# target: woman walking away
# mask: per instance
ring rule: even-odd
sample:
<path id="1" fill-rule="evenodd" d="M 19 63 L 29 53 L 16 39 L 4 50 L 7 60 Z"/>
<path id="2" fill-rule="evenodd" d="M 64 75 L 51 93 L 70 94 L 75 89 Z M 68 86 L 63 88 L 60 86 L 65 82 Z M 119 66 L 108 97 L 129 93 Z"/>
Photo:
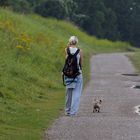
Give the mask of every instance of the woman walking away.
<path id="1" fill-rule="evenodd" d="M 65 115 L 69 116 L 73 116 L 76 115 L 77 112 L 79 107 L 81 93 L 82 91 L 83 80 L 82 75 L 82 50 L 77 47 L 78 41 L 77 37 L 75 36 L 71 36 L 69 40 L 69 42 L 67 48 L 65 48 L 66 59 L 64 69 L 63 67 L 64 84 L 66 87 L 66 91 L 65 108 Z"/>

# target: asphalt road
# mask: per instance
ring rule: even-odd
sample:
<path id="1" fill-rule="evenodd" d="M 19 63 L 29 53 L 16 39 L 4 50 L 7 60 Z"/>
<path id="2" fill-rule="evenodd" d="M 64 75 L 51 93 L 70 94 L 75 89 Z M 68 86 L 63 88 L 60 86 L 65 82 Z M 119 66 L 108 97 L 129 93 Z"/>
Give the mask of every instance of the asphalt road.
<path id="1" fill-rule="evenodd" d="M 131 87 L 136 84 L 140 84 L 140 77 L 136 76 L 132 76 L 122 75 L 123 74 L 131 74 L 135 73 L 135 69 L 127 57 L 122 53 L 117 53 L 113 54 L 101 54 L 91 57 L 91 78 L 89 82 L 83 92 L 81 99 L 79 111 L 77 116 L 72 117 L 68 117 L 63 115 L 58 118 L 49 129 L 45 132 L 45 136 L 46 140 L 140 140 L 140 116 L 134 112 L 134 107 L 140 104 L 140 89 L 135 89 Z M 103 101 L 100 113 L 92 113 L 92 103 L 94 98 L 104 99 Z"/>

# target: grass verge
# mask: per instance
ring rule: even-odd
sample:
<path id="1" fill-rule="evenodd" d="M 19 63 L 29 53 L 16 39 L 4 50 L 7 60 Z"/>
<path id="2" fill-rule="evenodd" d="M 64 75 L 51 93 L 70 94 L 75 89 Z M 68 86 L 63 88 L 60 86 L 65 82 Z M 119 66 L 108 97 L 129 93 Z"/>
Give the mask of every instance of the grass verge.
<path id="1" fill-rule="evenodd" d="M 130 55 L 129 56 L 130 59 L 134 65 L 136 69 L 136 72 L 140 74 L 140 49 L 136 49 L 136 52 L 134 54 Z"/>

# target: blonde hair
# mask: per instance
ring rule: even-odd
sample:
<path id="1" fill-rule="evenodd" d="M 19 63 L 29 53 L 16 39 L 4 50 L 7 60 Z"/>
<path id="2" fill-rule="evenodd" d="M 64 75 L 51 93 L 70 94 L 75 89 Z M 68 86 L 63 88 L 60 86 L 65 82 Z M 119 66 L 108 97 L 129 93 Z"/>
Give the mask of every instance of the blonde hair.
<path id="1" fill-rule="evenodd" d="M 76 45 L 78 42 L 78 38 L 75 36 L 71 36 L 69 39 L 69 44 L 72 45 Z"/>

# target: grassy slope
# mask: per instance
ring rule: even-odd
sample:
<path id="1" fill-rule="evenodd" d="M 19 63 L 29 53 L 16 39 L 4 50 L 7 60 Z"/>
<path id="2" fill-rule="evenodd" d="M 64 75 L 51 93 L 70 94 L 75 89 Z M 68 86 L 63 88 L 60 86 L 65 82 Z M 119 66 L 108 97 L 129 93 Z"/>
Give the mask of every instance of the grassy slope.
<path id="1" fill-rule="evenodd" d="M 19 15 L 14 13 L 6 10 L 0 9 L 0 113 L 1 111 L 0 120 L 0 139 L 5 140 L 40 140 L 43 136 L 43 130 L 48 127 L 51 123 L 53 119 L 57 117 L 63 109 L 64 101 L 64 87 L 62 86 L 61 75 L 61 71 L 64 61 L 64 49 L 66 46 L 68 38 L 72 35 L 78 36 L 79 40 L 79 47 L 83 49 L 84 53 L 84 80 L 87 81 L 89 77 L 89 59 L 91 54 L 103 52 L 107 52 L 126 51 L 130 48 L 127 43 L 117 42 L 114 43 L 106 40 L 99 40 L 94 37 L 90 37 L 71 24 L 63 21 L 59 21 L 54 19 L 45 19 L 40 17 L 36 15 L 27 15 L 29 16 Z"/>

